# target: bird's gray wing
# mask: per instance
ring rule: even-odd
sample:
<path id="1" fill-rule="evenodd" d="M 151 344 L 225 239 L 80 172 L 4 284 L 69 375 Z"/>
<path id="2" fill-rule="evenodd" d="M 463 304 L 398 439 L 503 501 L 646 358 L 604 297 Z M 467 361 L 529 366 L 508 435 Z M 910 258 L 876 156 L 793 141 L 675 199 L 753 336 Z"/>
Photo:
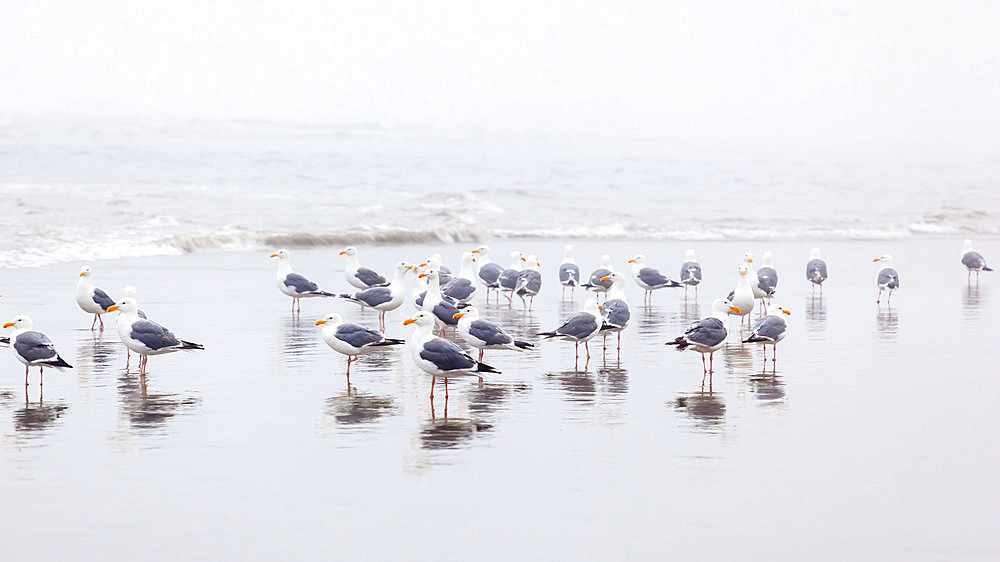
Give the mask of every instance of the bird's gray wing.
<path id="1" fill-rule="evenodd" d="M 580 312 L 572 316 L 561 326 L 557 328 L 556 333 L 579 339 L 587 336 L 594 332 L 598 327 L 597 320 L 592 314 L 585 312 Z"/>
<path id="2" fill-rule="evenodd" d="M 612 282 L 610 279 L 606 281 L 600 280 L 604 277 L 609 276 L 612 272 L 607 269 L 601 268 L 596 270 L 591 274 L 590 279 L 590 285 L 600 286 L 606 288 L 610 288 Z"/>
<path id="3" fill-rule="evenodd" d="M 895 289 L 899 287 L 899 279 L 896 270 L 892 268 L 885 268 L 880 271 L 878 275 L 878 285 L 891 289 Z"/>
<path id="4" fill-rule="evenodd" d="M 512 268 L 508 269 L 505 269 L 498 278 L 498 283 L 502 288 L 509 289 L 514 289 L 516 284 L 519 272 Z"/>
<path id="5" fill-rule="evenodd" d="M 383 287 L 374 287 L 369 289 L 355 293 L 353 299 L 360 301 L 369 306 L 372 307 L 388 302 L 392 299 L 392 295 L 390 289 Z"/>
<path id="6" fill-rule="evenodd" d="M 717 345 L 726 339 L 728 332 L 723 322 L 716 318 L 712 317 L 703 319 L 693 325 L 685 332 L 684 337 L 690 342 L 709 347 Z"/>
<path id="7" fill-rule="evenodd" d="M 575 286 L 575 285 L 579 284 L 580 278 L 580 272 L 579 268 L 576 264 L 568 263 L 560 264 L 559 273 L 559 279 L 562 284 Z"/>
<path id="8" fill-rule="evenodd" d="M 758 283 L 758 287 L 767 294 L 772 294 L 776 287 L 778 280 L 777 273 L 775 269 L 768 267 L 763 267 L 757 271 Z"/>
<path id="9" fill-rule="evenodd" d="M 453 303 L 443 300 L 435 305 L 432 311 L 438 319 L 447 325 L 457 325 L 458 319 L 454 318 L 454 315 L 460 311 Z"/>
<path id="10" fill-rule="evenodd" d="M 443 294 L 459 300 L 466 300 L 475 292 L 476 288 L 474 284 L 470 280 L 462 278 L 453 278 L 451 282 L 445 287 L 442 290 Z"/>
<path id="11" fill-rule="evenodd" d="M 353 323 L 347 323 L 339 325 L 335 333 L 336 338 L 341 340 L 357 348 L 360 348 L 366 345 L 376 343 L 384 339 L 384 336 L 378 332 Z"/>
<path id="12" fill-rule="evenodd" d="M 20 334 L 14 339 L 13 346 L 17 353 L 24 359 L 29 362 L 43 361 L 49 359 L 54 359 L 57 355 L 53 342 L 41 332 L 33 331 L 27 331 Z"/>
<path id="13" fill-rule="evenodd" d="M 363 283 L 369 286 L 385 285 L 387 282 L 385 278 L 369 268 L 363 267 L 359 267 L 356 272 L 357 278 Z"/>
<path id="14" fill-rule="evenodd" d="M 152 350 L 157 350 L 165 348 L 180 346 L 181 342 L 171 331 L 153 321 L 147 320 L 141 320 L 132 323 L 130 336 Z"/>
<path id="15" fill-rule="evenodd" d="M 318 285 L 310 281 L 302 275 L 295 273 L 291 273 L 286 276 L 284 282 L 285 286 L 292 287 L 297 293 L 306 293 L 319 290 Z"/>
<path id="16" fill-rule="evenodd" d="M 696 262 L 686 262 L 682 264 L 680 272 L 680 280 L 685 283 L 690 284 L 696 284 L 702 280 L 702 271 L 700 265 Z"/>
<path id="17" fill-rule="evenodd" d="M 620 299 L 612 299 L 603 303 L 603 317 L 604 323 L 614 328 L 622 328 L 627 325 L 630 319 L 630 310 L 628 304 L 624 301 Z"/>
<path id="18" fill-rule="evenodd" d="M 648 285 L 654 287 L 662 285 L 669 284 L 670 280 L 665 276 L 660 273 L 656 268 L 646 267 L 640 270 L 638 274 L 639 279 Z"/>
<path id="19" fill-rule="evenodd" d="M 93 301 L 100 306 L 103 310 L 107 311 L 107 308 L 115 304 L 115 301 L 111 299 L 107 293 L 101 289 L 95 287 L 93 297 Z"/>
<path id="20" fill-rule="evenodd" d="M 506 333 L 498 326 L 485 320 L 480 319 L 472 322 L 469 331 L 472 336 L 486 343 L 486 345 L 503 345 L 513 342 L 513 338 Z"/>
<path id="21" fill-rule="evenodd" d="M 827 267 L 825 261 L 821 259 L 812 259 L 807 263 L 806 274 L 807 279 L 814 282 L 821 281 L 827 279 Z"/>
<path id="22" fill-rule="evenodd" d="M 438 337 L 424 343 L 419 353 L 421 358 L 430 362 L 443 371 L 456 371 L 470 369 L 476 367 L 476 361 L 470 356 L 464 352 L 456 344 Z"/>
<path id="23" fill-rule="evenodd" d="M 490 286 L 496 286 L 498 278 L 504 270 L 502 267 L 495 263 L 491 262 L 481 267 L 478 274 L 480 278 Z"/>
<path id="24" fill-rule="evenodd" d="M 980 253 L 973 251 L 969 251 L 964 254 L 962 258 L 962 262 L 968 269 L 981 269 L 985 264 L 985 260 Z"/>
<path id="25" fill-rule="evenodd" d="M 787 325 L 784 319 L 776 316 L 769 315 L 758 320 L 754 327 L 753 331 L 748 339 L 750 341 L 757 341 L 762 340 L 775 341 L 785 332 Z"/>

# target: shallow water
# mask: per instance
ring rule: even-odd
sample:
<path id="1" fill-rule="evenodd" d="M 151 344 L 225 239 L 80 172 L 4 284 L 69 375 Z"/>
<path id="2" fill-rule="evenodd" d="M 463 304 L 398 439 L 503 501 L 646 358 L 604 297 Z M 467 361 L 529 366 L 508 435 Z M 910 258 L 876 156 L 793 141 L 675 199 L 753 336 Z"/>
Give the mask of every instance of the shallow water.
<path id="1" fill-rule="evenodd" d="M 96 334 L 72 298 L 79 262 L 5 271 L 0 314 L 29 313 L 76 370 L 46 374 L 43 397 L 34 373 L 26 395 L 19 362 L 0 356 L 0 491 L 8 508 L 0 512 L 10 559 L 71 557 L 111 546 L 117 557 L 273 559 L 277 557 L 384 558 L 551 556 L 561 558 L 994 559 L 999 556 L 1000 491 L 994 484 L 1000 434 L 994 415 L 1000 394 L 994 331 L 996 279 L 984 273 L 979 287 L 969 286 L 958 260 L 959 240 L 880 242 L 696 243 L 706 276 L 697 299 L 678 290 L 657 292 L 648 308 L 630 281 L 633 322 L 623 334 L 620 361 L 610 338 L 606 355 L 595 339 L 589 365 L 574 366 L 572 343 L 549 341 L 526 353 L 487 352 L 485 361 L 504 371 L 479 386 L 471 378 L 451 380 L 447 402 L 439 381 L 434 401 L 429 400 L 430 379 L 415 368 L 404 348 L 366 356 L 352 366 L 351 389 L 346 385 L 344 358 L 323 345 L 312 322 L 333 310 L 372 326 L 377 316 L 342 301 L 305 300 L 299 318 L 273 284 L 275 261 L 255 252 L 124 259 L 93 262 L 95 283 L 112 293 L 134 283 L 143 309 L 184 338 L 205 344 L 205 352 L 151 357 L 145 385 L 130 371 L 112 324 Z M 794 312 L 776 363 L 764 364 L 759 347 L 740 344 L 735 334 L 716 356 L 714 377 L 702 377 L 700 356 L 662 345 L 708 312 L 711 298 L 735 285 L 735 267 L 746 250 L 775 252 L 781 303 Z M 484 314 L 529 340 L 583 306 L 583 294 L 561 301 L 554 279 L 563 245 L 534 239 L 494 241 L 493 255 L 506 256 L 514 247 L 539 254 L 546 279 L 532 311 L 477 302 Z M 596 268 L 600 253 L 610 253 L 619 267 L 635 251 L 674 275 L 688 243 L 577 241 L 577 260 L 585 273 Z M 329 249 L 293 250 L 293 266 L 331 291 L 345 290 L 342 259 Z M 362 247 L 362 262 L 384 271 L 401 258 L 418 260 L 439 249 L 454 270 L 463 245 Z M 876 307 L 873 256 L 892 252 L 903 284 L 889 306 Z M 813 245 L 822 247 L 832 275 L 821 298 L 813 295 L 802 271 Z M 389 336 L 408 336 L 401 322 L 412 309 L 406 305 L 389 315 Z"/>

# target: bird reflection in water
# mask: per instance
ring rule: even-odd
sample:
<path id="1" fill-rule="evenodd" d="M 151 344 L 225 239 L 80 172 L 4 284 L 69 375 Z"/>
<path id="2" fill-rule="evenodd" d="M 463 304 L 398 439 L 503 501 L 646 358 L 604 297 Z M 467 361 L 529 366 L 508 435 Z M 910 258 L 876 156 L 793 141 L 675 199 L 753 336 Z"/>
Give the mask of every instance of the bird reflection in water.
<path id="1" fill-rule="evenodd" d="M 120 416 L 127 420 L 130 428 L 137 433 L 146 433 L 162 430 L 164 423 L 176 415 L 195 409 L 201 401 L 194 397 L 185 397 L 175 394 L 149 394 L 147 386 L 147 376 L 142 376 L 137 378 L 129 376 L 127 372 L 123 372 L 118 381 L 118 388 L 120 407 Z"/>
<path id="2" fill-rule="evenodd" d="M 882 341 L 889 342 L 895 342 L 898 337 L 898 315 L 893 308 L 879 308 L 876 317 L 878 338 Z"/>
<path id="3" fill-rule="evenodd" d="M 806 328 L 808 332 L 817 334 L 825 332 L 827 315 L 826 306 L 824 301 L 822 295 L 806 298 L 804 309 L 806 320 Z"/>
<path id="4" fill-rule="evenodd" d="M 602 383 L 602 393 L 606 392 L 611 395 L 615 395 L 619 396 L 627 394 L 629 387 L 628 371 L 621 367 L 619 362 L 614 362 L 605 365 L 598 369 L 597 374 Z"/>
<path id="5" fill-rule="evenodd" d="M 963 312 L 968 319 L 980 319 L 983 317 L 982 312 L 982 305 L 985 304 L 988 293 L 988 288 L 977 285 L 970 285 L 963 289 Z"/>
<path id="6" fill-rule="evenodd" d="M 469 409 L 473 414 L 488 415 L 493 413 L 502 407 L 505 402 L 515 395 L 523 395 L 531 389 L 530 385 L 523 383 L 486 383 L 470 390 L 468 394 Z"/>
<path id="7" fill-rule="evenodd" d="M 118 350 L 123 348 L 120 339 L 115 335 L 105 339 L 103 332 L 97 331 L 87 333 L 77 340 L 75 369 L 79 382 L 86 384 L 92 382 L 93 376 L 108 375 L 113 371 L 112 360 Z M 109 377 L 105 382 L 112 382 L 114 377 Z"/>
<path id="8" fill-rule="evenodd" d="M 737 344 L 727 344 L 724 348 L 723 360 L 725 367 L 732 373 L 751 375 L 754 370 L 754 359 L 753 349 L 757 346 L 741 343 Z"/>
<path id="9" fill-rule="evenodd" d="M 39 394 L 39 399 L 37 403 L 30 402 L 26 393 L 24 407 L 15 411 L 13 417 L 14 430 L 19 434 L 29 435 L 43 432 L 53 426 L 56 421 L 64 414 L 69 407 L 61 402 L 45 405 L 43 398 L 41 388 Z"/>
<path id="10" fill-rule="evenodd" d="M 566 393 L 568 401 L 578 403 L 594 403 L 596 392 L 596 384 L 594 378 L 588 373 L 574 370 L 570 371 L 554 372 L 547 375 L 548 379 L 556 382 L 562 389 Z"/>
<path id="11" fill-rule="evenodd" d="M 358 393 L 356 388 L 353 392 L 349 389 L 345 394 L 328 398 L 326 402 L 325 415 L 332 419 L 339 425 L 351 427 L 367 425 L 383 417 L 397 413 L 398 409 L 394 398 L 390 396 L 381 397 L 362 393 Z"/>
<path id="12" fill-rule="evenodd" d="M 776 373 L 776 367 L 772 366 L 772 370 L 769 374 L 767 367 L 769 361 L 765 361 L 763 371 L 756 373 L 749 378 L 750 389 L 760 401 L 771 403 L 775 403 L 782 402 L 785 397 L 785 384 L 782 376 Z"/>
<path id="13" fill-rule="evenodd" d="M 712 391 L 712 377 L 710 373 L 703 376 L 701 390 L 697 392 L 679 395 L 674 403 L 675 409 L 684 412 L 695 421 L 695 428 L 704 431 L 711 433 L 719 432 L 725 419 L 726 407 L 721 397 Z"/>
<path id="14" fill-rule="evenodd" d="M 492 430 L 492 425 L 474 420 L 454 418 L 445 418 L 441 419 L 433 419 L 425 423 L 420 431 L 420 444 L 423 449 L 450 449 L 457 448 L 466 444 L 479 434 Z"/>
<path id="15" fill-rule="evenodd" d="M 319 338 L 314 323 L 308 320 L 300 321 L 299 316 L 283 318 L 284 339 L 282 349 L 283 354 L 288 362 L 300 362 L 307 357 L 317 354 L 317 342 Z"/>

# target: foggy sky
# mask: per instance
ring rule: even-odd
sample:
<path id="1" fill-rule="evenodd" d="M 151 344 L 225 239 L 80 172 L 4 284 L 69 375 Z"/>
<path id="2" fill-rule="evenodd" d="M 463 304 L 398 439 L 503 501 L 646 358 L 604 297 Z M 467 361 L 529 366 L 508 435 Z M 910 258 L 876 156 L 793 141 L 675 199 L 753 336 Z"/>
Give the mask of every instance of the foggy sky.
<path id="1" fill-rule="evenodd" d="M 679 137 L 769 139 L 830 143 L 922 141 L 972 147 L 996 146 L 1000 140 L 1000 42 L 993 28 L 1000 19 L 1000 5 L 987 2 L 696 2 L 386 2 L 236 2 L 213 0 L 91 1 L 7 2 L 0 18 L 0 119 L 63 117 L 147 119 L 236 118 L 491 130 L 530 130 L 588 134 L 665 134 Z"/>

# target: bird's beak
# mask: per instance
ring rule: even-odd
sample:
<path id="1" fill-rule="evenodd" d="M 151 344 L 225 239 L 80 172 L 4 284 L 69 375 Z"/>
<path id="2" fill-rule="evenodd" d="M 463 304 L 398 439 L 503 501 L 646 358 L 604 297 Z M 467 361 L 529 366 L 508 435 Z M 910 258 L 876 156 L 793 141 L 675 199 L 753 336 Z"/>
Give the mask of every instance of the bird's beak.
<path id="1" fill-rule="evenodd" d="M 426 262 L 419 264 L 419 267 L 425 267 L 427 266 L 427 262 Z"/>
<path id="2" fill-rule="evenodd" d="M 472 262 L 477 262 L 477 260 L 474 256 L 472 259 Z"/>
<path id="3" fill-rule="evenodd" d="M 460 312 L 458 312 L 453 315 L 453 319 L 454 319 L 462 317 L 464 313 Z"/>
<path id="4" fill-rule="evenodd" d="M 522 259 L 522 261 L 526 262 L 526 258 L 524 257 L 520 258 Z"/>
<path id="5" fill-rule="evenodd" d="M 630 263 L 630 264 L 635 262 L 635 260 L 634 259 L 630 259 L 626 262 L 629 263 Z"/>
<path id="6" fill-rule="evenodd" d="M 605 308 L 601 305 L 599 305 L 598 308 L 603 311 L 604 309 Z"/>
<path id="7" fill-rule="evenodd" d="M 877 258 L 873 259 L 873 262 L 877 262 L 880 261 L 880 258 Z"/>
<path id="8" fill-rule="evenodd" d="M 751 259 L 753 258 L 749 259 L 749 263 L 753 263 L 753 259 Z"/>
<path id="9" fill-rule="evenodd" d="M 15 325 L 14 322 L 8 322 L 3 325 L 3 328 L 7 328 L 11 327 Z"/>
<path id="10" fill-rule="evenodd" d="M 314 325 L 318 326 L 326 323 L 326 321 L 321 319 L 322 320 L 317 320 Z"/>
<path id="11" fill-rule="evenodd" d="M 611 277 L 609 276 L 605 276 L 601 278 L 601 281 L 607 281 L 611 279 Z"/>
<path id="12" fill-rule="evenodd" d="M 117 305 L 113 305 L 108 307 L 107 312 L 111 312 L 119 309 L 119 306 Z"/>
<path id="13" fill-rule="evenodd" d="M 427 274 L 425 273 L 420 273 L 418 276 L 418 278 L 422 278 L 427 276 Z"/>
<path id="14" fill-rule="evenodd" d="M 470 253 L 473 253 L 474 254 L 479 252 L 478 248 L 473 250 L 472 249 Z"/>
<path id="15" fill-rule="evenodd" d="M 409 318 L 405 320 L 404 319 L 403 324 L 405 326 L 413 323 L 417 320 L 414 318 Z"/>
<path id="16" fill-rule="evenodd" d="M 347 252 L 342 250 L 343 251 L 340 251 L 338 255 L 343 255 Z"/>
<path id="17" fill-rule="evenodd" d="M 791 312 L 787 310 L 783 309 L 782 312 L 783 314 L 787 315 L 791 315 Z"/>
<path id="18" fill-rule="evenodd" d="M 274 253 L 269 256 L 271 258 L 278 257 L 278 254 Z"/>
<path id="19" fill-rule="evenodd" d="M 733 306 L 728 307 L 734 312 L 739 313 L 741 313 L 741 309 L 739 307 Z"/>

